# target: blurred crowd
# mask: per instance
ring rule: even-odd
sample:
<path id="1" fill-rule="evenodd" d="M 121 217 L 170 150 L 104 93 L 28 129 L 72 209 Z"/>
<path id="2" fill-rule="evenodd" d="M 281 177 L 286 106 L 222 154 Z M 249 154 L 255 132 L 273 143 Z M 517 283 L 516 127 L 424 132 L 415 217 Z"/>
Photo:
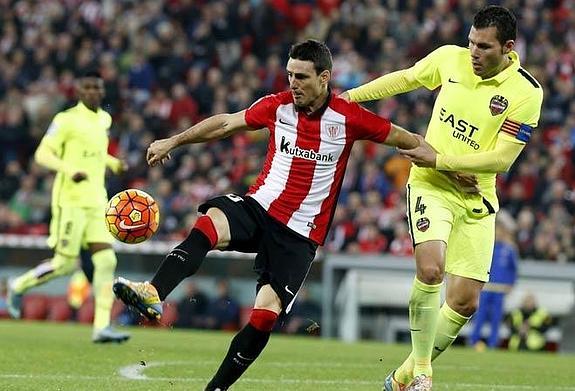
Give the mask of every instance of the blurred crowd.
<path id="1" fill-rule="evenodd" d="M 152 140 L 169 136 L 210 115 L 244 109 L 259 97 L 286 89 L 285 61 L 290 44 L 311 37 L 327 42 L 334 56 L 333 89 L 339 93 L 390 71 L 409 66 L 435 48 L 447 43 L 465 46 L 473 15 L 486 2 L 474 0 L 314 0 L 302 1 L 272 0 L 140 0 L 85 0 L 0 0 L 0 233 L 46 233 L 50 214 L 50 189 L 53 176 L 33 163 L 31 156 L 56 112 L 74 103 L 73 76 L 97 67 L 103 76 L 107 91 L 104 108 L 113 115 L 110 152 L 125 159 L 132 169 L 120 178 L 110 177 L 109 194 L 133 186 L 153 194 L 162 208 L 162 224 L 155 240 L 184 238 L 194 221 L 198 204 L 213 195 L 245 191 L 262 166 L 267 139 L 266 130 L 235 136 L 224 141 L 181 148 L 165 167 L 147 168 L 144 151 Z M 575 192 L 575 156 L 572 151 L 575 140 L 575 15 L 572 2 L 558 0 L 490 1 L 507 6 L 517 15 L 519 31 L 516 47 L 523 64 L 544 86 L 545 98 L 540 124 L 524 153 L 508 174 L 498 176 L 500 203 L 517 218 L 520 256 L 561 262 L 575 261 Z M 404 188 L 410 165 L 387 147 L 362 143 L 353 150 L 326 250 L 333 252 L 411 254 L 412 249 L 405 218 Z M 416 92 L 369 104 L 369 108 L 410 130 L 424 133 L 432 108 L 434 93 L 421 88 Z"/>

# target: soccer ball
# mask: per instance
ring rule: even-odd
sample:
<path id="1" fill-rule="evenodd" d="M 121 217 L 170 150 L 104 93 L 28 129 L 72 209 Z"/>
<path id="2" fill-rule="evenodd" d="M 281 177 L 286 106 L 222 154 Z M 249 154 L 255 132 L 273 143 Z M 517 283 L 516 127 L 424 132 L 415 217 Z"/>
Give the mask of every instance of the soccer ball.
<path id="1" fill-rule="evenodd" d="M 122 242 L 131 244 L 140 243 L 150 238 L 156 231 L 159 225 L 159 209 L 155 200 L 148 194 L 143 191 L 136 189 L 128 189 L 115 194 L 109 201 L 106 208 L 106 223 L 109 231 L 116 239 Z"/>

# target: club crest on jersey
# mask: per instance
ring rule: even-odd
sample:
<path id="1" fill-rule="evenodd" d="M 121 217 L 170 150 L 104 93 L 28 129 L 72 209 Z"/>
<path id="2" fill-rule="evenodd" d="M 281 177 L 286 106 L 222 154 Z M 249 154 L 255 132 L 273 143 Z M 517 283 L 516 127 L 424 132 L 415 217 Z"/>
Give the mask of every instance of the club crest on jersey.
<path id="1" fill-rule="evenodd" d="M 430 225 L 430 221 L 428 218 L 424 217 L 421 218 L 416 221 L 416 226 L 419 231 L 423 232 L 427 231 Z"/>
<path id="2" fill-rule="evenodd" d="M 326 129 L 327 133 L 330 138 L 334 139 L 338 137 L 340 132 L 340 125 L 336 124 L 329 124 L 331 125 L 326 125 Z"/>
<path id="3" fill-rule="evenodd" d="M 492 116 L 500 115 L 501 114 L 507 109 L 508 105 L 508 100 L 504 97 L 500 95 L 496 95 L 491 98 L 491 100 L 489 106 Z"/>

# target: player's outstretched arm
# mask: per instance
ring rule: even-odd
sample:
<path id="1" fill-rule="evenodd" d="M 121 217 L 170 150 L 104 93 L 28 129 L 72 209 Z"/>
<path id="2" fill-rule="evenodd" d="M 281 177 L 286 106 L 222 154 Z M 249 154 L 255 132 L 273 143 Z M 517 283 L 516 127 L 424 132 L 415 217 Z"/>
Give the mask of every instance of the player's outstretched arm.
<path id="1" fill-rule="evenodd" d="M 166 139 L 156 140 L 148 147 L 147 154 L 147 161 L 150 166 L 154 166 L 159 163 L 161 163 L 170 158 L 169 152 L 182 145 L 205 142 L 225 138 L 237 132 L 251 129 L 247 124 L 245 120 L 245 110 L 231 114 L 221 114 L 215 115 L 204 120 L 182 132 Z"/>
<path id="2" fill-rule="evenodd" d="M 416 134 L 410 132 L 399 126 L 392 123 L 391 125 L 391 129 L 384 143 L 385 144 L 391 146 L 397 147 L 405 150 L 409 150 L 418 147 L 420 144 L 420 138 L 418 138 Z"/>
<path id="3" fill-rule="evenodd" d="M 478 173 L 499 173 L 508 171 L 523 149 L 525 144 L 516 142 L 505 137 L 499 136 L 494 150 L 457 156 L 438 154 L 432 146 L 425 142 L 421 136 L 416 136 L 421 139 L 421 143 L 417 148 L 409 149 L 402 148 L 398 151 L 418 166 L 423 167 L 435 168 L 439 170 L 448 171 L 458 171 Z"/>
<path id="4" fill-rule="evenodd" d="M 343 92 L 340 96 L 348 101 L 361 102 L 375 100 L 386 98 L 402 93 L 411 91 L 422 86 L 415 76 L 412 68 L 392 72 L 382 76 L 372 81 L 353 89 Z"/>

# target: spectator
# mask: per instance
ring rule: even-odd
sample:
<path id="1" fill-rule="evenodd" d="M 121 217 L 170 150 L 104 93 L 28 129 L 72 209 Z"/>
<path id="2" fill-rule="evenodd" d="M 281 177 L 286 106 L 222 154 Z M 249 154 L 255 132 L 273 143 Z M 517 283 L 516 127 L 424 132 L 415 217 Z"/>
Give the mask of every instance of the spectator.
<path id="1" fill-rule="evenodd" d="M 206 321 L 206 317 L 208 310 L 208 299 L 206 295 L 199 290 L 196 284 L 192 281 L 188 281 L 185 287 L 186 291 L 183 297 L 178 301 L 177 306 L 178 318 L 174 325 L 176 328 L 204 328 Z"/>
<path id="2" fill-rule="evenodd" d="M 299 292 L 295 303 L 292 310 L 287 317 L 287 319 L 283 328 L 285 332 L 289 334 L 318 335 L 319 327 L 318 323 L 321 316 L 321 308 L 319 304 L 311 299 L 308 289 L 304 287 Z"/>
<path id="3" fill-rule="evenodd" d="M 230 331 L 239 329 L 240 323 L 240 307 L 237 301 L 231 296 L 228 280 L 218 280 L 216 284 L 218 295 L 210 304 L 206 320 L 206 328 L 213 329 L 228 330 Z"/>
<path id="4" fill-rule="evenodd" d="M 112 129 L 112 137 L 119 140 L 119 155 L 126 156 L 136 169 L 111 185 L 109 190 L 140 185 L 144 188 L 155 186 L 141 162 L 145 146 L 155 138 L 166 137 L 172 128 L 185 128 L 184 121 L 194 122 L 213 113 L 244 109 L 252 100 L 286 87 L 285 69 L 281 57 L 295 36 L 303 35 L 327 41 L 334 51 L 340 88 L 353 85 L 383 73 L 409 66 L 442 43 L 466 45 L 460 39 L 469 28 L 467 17 L 475 12 L 482 2 L 404 2 L 356 1 L 304 2 L 315 7 L 305 31 L 294 29 L 287 2 L 240 1 L 188 2 L 160 0 L 156 2 L 114 2 L 116 18 L 97 1 L 80 7 L 76 2 L 51 2 L 48 13 L 43 2 L 1 2 L 0 11 L 3 17 L 0 33 L 0 151 L 0 198 L 6 203 L 18 189 L 24 176 L 34 174 L 38 190 L 51 187 L 45 171 L 32 172 L 29 158 L 54 113 L 70 105 L 74 97 L 74 74 L 94 65 L 101 69 L 107 92 L 103 105 L 121 125 Z M 566 227 L 575 225 L 575 206 L 568 200 L 575 181 L 573 145 L 575 138 L 575 77 L 569 19 L 549 15 L 569 15 L 564 2 L 522 1 L 516 49 L 524 64 L 541 83 L 546 95 L 540 126 L 517 168 L 499 179 L 502 191 L 499 203 L 518 219 L 521 256 L 575 262 L 574 233 L 557 227 L 550 232 L 539 232 L 536 224 L 521 225 L 520 213 L 527 209 L 539 222 L 548 219 L 551 204 L 562 203 L 566 209 Z M 357 226 L 353 215 L 372 205 L 351 206 L 348 195 L 358 191 L 363 199 L 371 189 L 382 193 L 377 214 L 383 217 L 403 213 L 401 203 L 390 204 L 389 198 L 402 193 L 410 164 L 396 155 L 355 148 L 352 155 L 338 202 L 349 209 L 350 221 Z M 191 172 L 206 179 L 218 175 L 234 192 L 244 192 L 254 179 L 252 167 L 260 167 L 264 144 L 240 135 L 227 142 L 203 146 L 201 151 L 220 156 L 241 150 L 244 154 L 227 166 L 212 165 L 206 172 Z M 369 107 L 407 127 L 425 133 L 425 120 L 430 116 L 434 92 L 419 91 L 408 96 L 391 98 Z M 36 232 L 32 215 L 21 218 L 11 212 L 9 221 L 0 222 L 0 232 Z M 180 177 L 171 176 L 183 162 L 176 156 L 161 174 L 171 180 L 175 198 L 182 190 Z M 179 233 L 179 224 L 169 224 L 153 238 L 163 241 Z M 377 224 L 390 243 L 394 241 L 394 221 Z M 165 216 L 178 216 L 170 205 L 162 209 Z M 15 175 L 13 160 L 22 168 Z M 335 251 L 349 251 L 346 244 Z M 237 139 L 244 139 L 238 149 Z"/>
<path id="5" fill-rule="evenodd" d="M 517 350 L 540 351 L 544 349 L 546 344 L 545 333 L 552 324 L 552 319 L 548 312 L 543 308 L 537 306 L 536 297 L 529 292 L 523 299 L 521 307 L 516 309 L 509 314 L 506 320 L 511 331 L 511 335 L 508 346 L 509 350 Z"/>

